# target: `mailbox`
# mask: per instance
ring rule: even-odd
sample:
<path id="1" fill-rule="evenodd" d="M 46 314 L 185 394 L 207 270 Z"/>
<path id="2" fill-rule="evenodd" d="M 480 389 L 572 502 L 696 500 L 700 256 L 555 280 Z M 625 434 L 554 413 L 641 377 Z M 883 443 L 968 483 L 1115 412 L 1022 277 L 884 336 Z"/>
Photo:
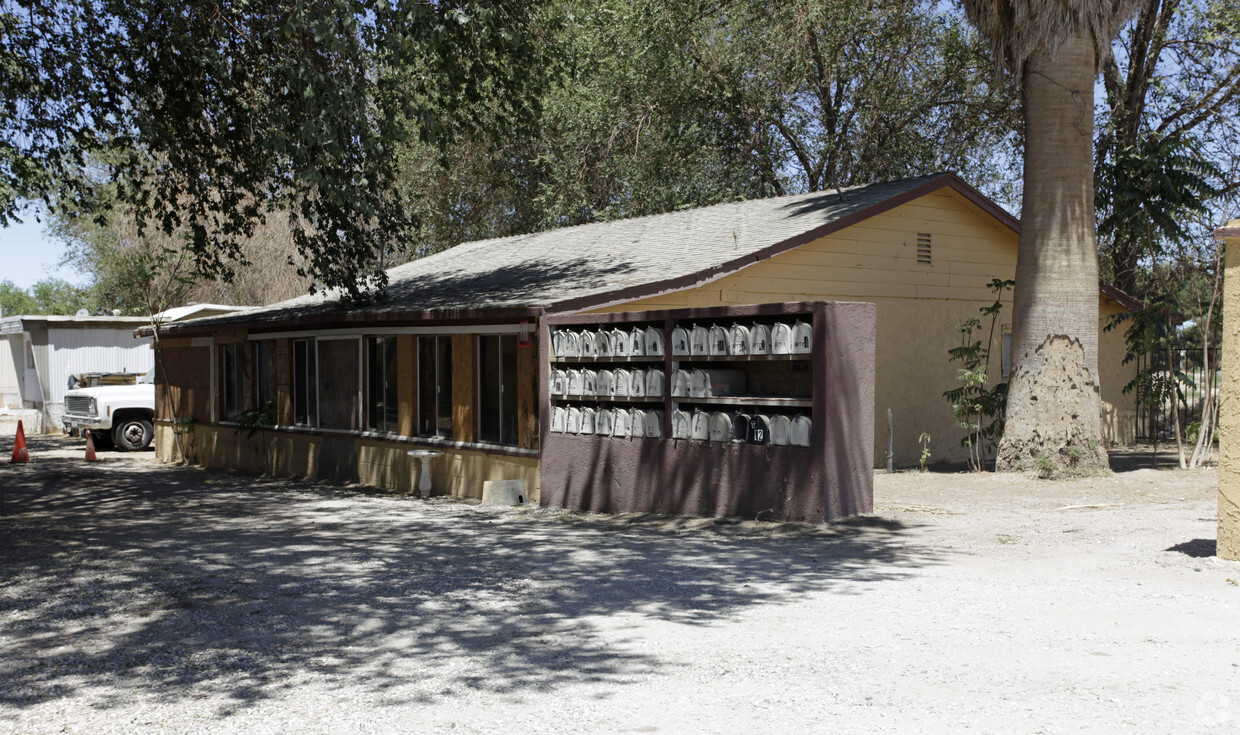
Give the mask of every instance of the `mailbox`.
<path id="1" fill-rule="evenodd" d="M 771 330 L 771 354 L 791 354 L 791 349 L 793 336 L 791 326 L 785 323 L 776 323 Z"/>
<path id="2" fill-rule="evenodd" d="M 614 429 L 613 422 L 613 413 L 612 409 L 606 408 L 597 409 L 595 420 L 595 433 L 599 435 L 606 436 L 612 435 Z"/>
<path id="3" fill-rule="evenodd" d="M 750 329 L 750 346 L 749 353 L 755 355 L 766 355 L 770 353 L 771 345 L 771 329 L 765 325 L 756 323 Z"/>
<path id="4" fill-rule="evenodd" d="M 711 442 L 727 442 L 731 440 L 733 427 L 731 416 L 726 413 L 721 412 L 710 413 L 709 426 L 709 437 Z"/>
<path id="5" fill-rule="evenodd" d="M 608 333 L 611 345 L 610 350 L 613 357 L 625 357 L 629 355 L 629 334 L 625 331 L 618 328 L 612 330 Z"/>
<path id="6" fill-rule="evenodd" d="M 695 409 L 692 415 L 691 422 L 691 435 L 693 439 L 698 440 L 705 441 L 709 439 L 709 421 L 710 415 L 702 410 Z"/>
<path id="7" fill-rule="evenodd" d="M 568 386 L 567 383 L 567 374 L 565 370 L 559 369 L 554 369 L 550 371 L 550 391 L 552 395 L 566 395 Z"/>
<path id="8" fill-rule="evenodd" d="M 690 340 L 689 331 L 682 327 L 675 327 L 672 332 L 672 356 L 686 356 L 690 355 Z"/>
<path id="9" fill-rule="evenodd" d="M 663 411 L 649 410 L 645 412 L 644 426 L 646 438 L 661 438 L 663 434 Z"/>
<path id="10" fill-rule="evenodd" d="M 742 413 L 735 413 L 732 418 L 732 424 L 733 428 L 732 435 L 732 442 L 737 443 L 749 443 L 752 417 L 748 414 Z"/>
<path id="11" fill-rule="evenodd" d="M 580 346 L 580 356 L 592 358 L 597 356 L 597 346 L 596 333 L 591 331 L 584 331 L 579 334 Z"/>
<path id="12" fill-rule="evenodd" d="M 721 326 L 716 325 L 709 328 L 709 354 L 713 356 L 728 356 L 728 345 L 729 337 L 726 329 Z"/>
<path id="13" fill-rule="evenodd" d="M 630 371 L 626 369 L 619 368 L 612 371 L 613 380 L 612 389 L 612 394 L 617 397 L 628 397 L 630 384 L 632 379 Z"/>
<path id="14" fill-rule="evenodd" d="M 628 341 L 628 356 L 638 357 L 646 355 L 645 342 L 645 331 L 640 327 L 635 327 L 629 332 Z"/>
<path id="15" fill-rule="evenodd" d="M 582 396 L 597 396 L 597 371 L 589 369 L 582 369 Z"/>
<path id="16" fill-rule="evenodd" d="M 582 370 L 576 369 L 571 369 L 567 371 L 567 378 L 568 388 L 567 395 L 572 396 L 581 396 L 583 389 L 583 375 Z"/>
<path id="17" fill-rule="evenodd" d="M 651 326 L 646 329 L 644 337 L 645 345 L 645 356 L 662 356 L 664 353 L 664 337 L 662 327 Z"/>
<path id="18" fill-rule="evenodd" d="M 581 409 L 581 414 L 579 432 L 583 434 L 595 434 L 596 413 L 595 409 L 589 407 Z"/>
<path id="19" fill-rule="evenodd" d="M 613 411 L 613 436 L 618 437 L 630 437 L 630 413 L 628 409 L 618 408 Z"/>
<path id="20" fill-rule="evenodd" d="M 729 353 L 732 355 L 746 355 L 750 354 L 750 332 L 749 328 L 739 324 L 734 324 L 729 331 Z"/>
<path id="21" fill-rule="evenodd" d="M 791 352 L 794 354 L 810 354 L 812 350 L 812 328 L 810 323 L 798 320 L 792 327 L 792 341 Z"/>
<path id="22" fill-rule="evenodd" d="M 700 398 L 709 396 L 709 377 L 706 372 L 700 369 L 692 369 L 690 372 L 690 397 Z"/>
<path id="23" fill-rule="evenodd" d="M 609 397 L 614 395 L 614 373 L 610 370 L 605 369 L 597 371 L 595 387 L 597 396 L 604 397 Z"/>
<path id="24" fill-rule="evenodd" d="M 612 356 L 610 333 L 605 330 L 600 330 L 595 335 L 596 348 L 598 357 L 605 358 Z"/>
<path id="25" fill-rule="evenodd" d="M 551 411 L 551 415 L 550 432 L 564 433 L 566 426 L 567 410 L 562 407 L 554 407 Z"/>
<path id="26" fill-rule="evenodd" d="M 634 437 L 643 437 L 646 435 L 645 422 L 645 412 L 639 409 L 632 409 L 629 413 L 630 434 Z"/>
<path id="27" fill-rule="evenodd" d="M 690 355 L 710 355 L 709 344 L 709 333 L 706 328 L 695 324 L 690 331 Z"/>
<path id="28" fill-rule="evenodd" d="M 770 420 L 768 416 L 756 414 L 752 416 L 750 423 L 749 442 L 756 445 L 766 445 L 770 443 Z"/>
<path id="29" fill-rule="evenodd" d="M 690 394 L 691 380 L 691 375 L 689 371 L 681 369 L 676 369 L 672 374 L 670 392 L 673 397 L 688 397 Z"/>
<path id="30" fill-rule="evenodd" d="M 566 357 L 579 357 L 581 354 L 581 343 L 579 334 L 570 330 L 564 330 L 564 348 Z"/>
<path id="31" fill-rule="evenodd" d="M 691 418 L 689 414 L 682 410 L 675 410 L 672 416 L 672 438 L 677 439 L 687 439 L 691 438 Z"/>
<path id="32" fill-rule="evenodd" d="M 791 429 L 791 421 L 787 416 L 781 415 L 775 415 L 770 417 L 771 436 L 770 441 L 771 445 L 785 446 L 789 444 Z"/>
<path id="33" fill-rule="evenodd" d="M 555 357 L 565 357 L 564 330 L 556 330 L 551 334 L 552 352 Z"/>
<path id="34" fill-rule="evenodd" d="M 646 393 L 647 397 L 660 397 L 664 395 L 664 390 L 665 376 L 662 370 L 653 368 L 646 371 Z"/>
<path id="35" fill-rule="evenodd" d="M 645 392 L 646 384 L 645 372 L 640 369 L 635 369 L 630 371 L 629 396 L 633 398 L 644 398 L 646 394 Z"/>
<path id="36" fill-rule="evenodd" d="M 810 417 L 803 415 L 798 415 L 792 419 L 792 426 L 790 438 L 790 445 L 810 447 L 812 429 L 812 423 Z"/>
<path id="37" fill-rule="evenodd" d="M 575 407 L 571 407 L 567 409 L 567 414 L 565 428 L 565 433 L 576 434 L 580 432 L 581 420 L 581 412 L 579 408 Z"/>

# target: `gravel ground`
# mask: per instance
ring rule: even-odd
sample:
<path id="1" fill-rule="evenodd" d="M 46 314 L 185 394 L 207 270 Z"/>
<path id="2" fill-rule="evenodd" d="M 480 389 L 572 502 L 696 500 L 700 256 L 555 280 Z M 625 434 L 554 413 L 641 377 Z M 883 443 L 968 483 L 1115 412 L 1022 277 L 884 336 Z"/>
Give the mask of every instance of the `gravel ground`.
<path id="1" fill-rule="evenodd" d="M 82 463 L 80 440 L 36 436 L 29 465 L 0 464 L 0 730 L 25 733 L 379 733 L 1152 732 L 1236 733 L 1240 721 L 1240 564 L 1214 558 L 1215 473 L 1141 469 L 1107 477 L 1050 482 L 1011 476 L 908 473 L 876 476 L 876 514 L 828 526 L 575 514 L 535 508 L 489 509 L 445 498 L 426 501 L 355 488 L 162 466 L 148 454 L 101 453 L 101 463 Z"/>

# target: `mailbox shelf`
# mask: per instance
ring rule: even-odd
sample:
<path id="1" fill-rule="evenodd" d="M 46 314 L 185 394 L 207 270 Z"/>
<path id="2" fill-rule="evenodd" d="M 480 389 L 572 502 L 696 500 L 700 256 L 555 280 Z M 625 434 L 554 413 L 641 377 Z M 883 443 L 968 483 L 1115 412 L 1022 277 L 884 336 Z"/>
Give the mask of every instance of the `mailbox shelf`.
<path id="1" fill-rule="evenodd" d="M 772 397 L 757 397 L 753 396 L 735 397 L 695 397 L 673 396 L 671 400 L 675 403 L 751 406 L 796 407 L 812 408 L 813 404 L 812 399 L 804 398 Z"/>
<path id="2" fill-rule="evenodd" d="M 700 362 L 723 363 L 810 361 L 815 357 L 811 354 L 768 354 L 766 355 L 672 355 L 671 360 L 681 362 Z"/>
<path id="3" fill-rule="evenodd" d="M 552 357 L 548 361 L 553 364 L 591 364 L 589 365 L 612 363 L 620 364 L 631 363 L 662 364 L 666 358 L 662 356 L 613 357 Z"/>
<path id="4" fill-rule="evenodd" d="M 553 396 L 552 400 L 555 405 L 561 405 L 579 403 L 613 403 L 657 405 L 662 406 L 665 401 L 664 396 L 644 397 L 606 396 Z"/>

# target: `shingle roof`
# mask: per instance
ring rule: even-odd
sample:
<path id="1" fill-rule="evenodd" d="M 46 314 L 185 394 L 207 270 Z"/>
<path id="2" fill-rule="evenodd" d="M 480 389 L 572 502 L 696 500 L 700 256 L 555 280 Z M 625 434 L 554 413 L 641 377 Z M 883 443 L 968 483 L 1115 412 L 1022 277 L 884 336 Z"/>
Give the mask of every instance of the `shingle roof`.
<path id="1" fill-rule="evenodd" d="M 562 311 L 622 302 L 646 294 L 689 287 L 713 279 L 944 186 L 957 189 L 1015 228 L 1015 220 L 951 174 L 938 174 L 886 183 L 726 204 L 467 243 L 390 269 L 386 301 L 346 308 L 333 296 L 307 295 L 273 305 L 171 326 L 170 331 L 234 323 L 295 323 L 311 318 L 317 322 L 336 314 L 353 321 L 368 314 L 376 316 L 412 312 L 450 312 L 523 309 Z"/>

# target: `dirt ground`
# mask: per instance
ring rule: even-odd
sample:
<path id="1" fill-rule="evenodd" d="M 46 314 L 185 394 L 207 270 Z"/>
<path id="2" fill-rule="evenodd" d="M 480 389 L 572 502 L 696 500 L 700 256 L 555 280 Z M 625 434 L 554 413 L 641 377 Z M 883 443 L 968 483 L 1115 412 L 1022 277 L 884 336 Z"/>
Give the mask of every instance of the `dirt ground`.
<path id="1" fill-rule="evenodd" d="M 538 508 L 494 509 L 442 498 L 427 501 L 369 490 L 162 466 L 149 454 L 101 453 L 101 463 L 81 462 L 81 440 L 37 436 L 29 465 L 0 464 L 0 731 L 25 733 L 238 732 L 578 733 L 1076 732 L 1233 733 L 1240 724 L 1240 564 L 1214 558 L 1216 473 L 1133 469 L 1105 477 L 1051 482 L 1010 475 L 877 473 L 875 514 L 825 526 L 566 513 Z"/>

